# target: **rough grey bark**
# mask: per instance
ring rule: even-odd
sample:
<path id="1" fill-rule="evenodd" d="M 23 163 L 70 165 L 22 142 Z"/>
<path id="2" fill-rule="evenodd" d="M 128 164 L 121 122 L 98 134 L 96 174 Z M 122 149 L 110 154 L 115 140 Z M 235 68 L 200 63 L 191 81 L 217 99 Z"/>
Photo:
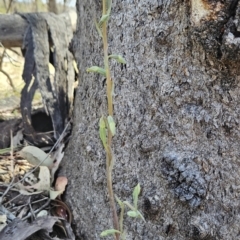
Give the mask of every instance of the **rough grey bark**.
<path id="1" fill-rule="evenodd" d="M 172 239 L 176 240 L 205 239 L 238 239 L 240 230 L 239 199 L 240 194 L 239 151 L 240 136 L 239 125 L 240 100 L 239 44 L 239 21 L 240 9 L 238 1 L 227 0 L 223 2 L 194 0 L 190 1 L 170 0 L 115 0 L 113 4 L 113 9 L 109 29 L 109 53 L 121 53 L 127 61 L 127 66 L 121 66 L 113 61 L 111 66 L 115 83 L 114 111 L 117 124 L 117 133 L 113 140 L 116 161 L 113 176 L 115 194 L 121 199 L 131 201 L 133 187 L 139 182 L 142 188 L 139 205 L 147 222 L 127 218 L 124 225 L 127 231 L 127 239 Z M 102 114 L 106 114 L 105 80 L 100 76 L 86 73 L 86 68 L 95 65 L 103 65 L 102 56 L 102 43 L 95 29 L 94 18 L 100 17 L 101 5 L 100 1 L 88 0 L 77 1 L 78 21 L 77 30 L 73 44 L 80 72 L 80 80 L 76 96 L 73 135 L 65 157 L 64 168 L 69 179 L 69 184 L 66 196 L 67 201 L 72 207 L 78 239 L 100 239 L 99 235 L 101 231 L 112 227 L 109 205 L 106 188 L 105 155 L 98 136 L 98 121 Z"/>

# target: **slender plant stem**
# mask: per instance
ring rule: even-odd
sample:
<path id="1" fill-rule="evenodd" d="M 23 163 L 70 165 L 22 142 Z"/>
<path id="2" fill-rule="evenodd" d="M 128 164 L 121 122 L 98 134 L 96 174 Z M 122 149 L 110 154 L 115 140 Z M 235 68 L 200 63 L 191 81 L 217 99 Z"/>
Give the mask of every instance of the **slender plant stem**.
<path id="1" fill-rule="evenodd" d="M 119 230 L 119 225 L 117 213 L 116 208 L 113 191 L 112 184 L 112 170 L 113 156 L 111 151 L 112 135 L 110 130 L 108 127 L 108 151 L 106 151 L 106 161 L 107 181 L 107 186 L 109 195 L 109 199 L 112 213 L 113 217 L 113 225 L 114 229 Z M 107 31 L 107 23 L 106 20 L 103 24 L 102 32 L 103 36 L 104 54 L 104 66 L 106 71 L 106 75 L 107 81 L 106 79 L 107 87 L 107 93 L 108 111 L 108 115 L 113 116 L 113 112 L 112 91 L 112 82 L 110 72 L 108 57 L 108 52 Z M 103 0 L 103 15 L 105 15 L 107 6 L 106 5 L 106 0 Z M 120 235 L 117 232 L 115 235 L 115 239 L 119 240 Z"/>
<path id="2" fill-rule="evenodd" d="M 120 220 L 120 224 L 119 222 L 120 228 L 120 232 L 123 233 L 123 220 L 125 207 L 124 204 L 121 206 Z"/>
<path id="3" fill-rule="evenodd" d="M 113 158 L 108 154 L 107 155 L 107 184 L 109 196 L 110 205 L 111 207 L 113 218 L 113 225 L 114 229 L 119 230 L 119 225 L 117 213 L 116 208 L 114 197 L 112 185 L 112 172 L 109 165 L 109 158 Z M 117 240 L 119 240 L 119 235 L 117 232 L 115 235 Z"/>
<path id="4" fill-rule="evenodd" d="M 107 80 L 106 79 L 107 85 L 107 90 L 108 108 L 108 114 L 111 116 L 113 116 L 113 111 L 112 94 L 112 80 L 111 80 L 109 64 L 108 57 L 108 50 L 107 33 L 107 24 L 106 20 L 103 24 L 103 36 L 104 54 L 104 64 L 106 72 L 106 76 Z M 103 15 L 107 14 L 106 13 L 106 4 L 105 0 L 103 0 Z"/>

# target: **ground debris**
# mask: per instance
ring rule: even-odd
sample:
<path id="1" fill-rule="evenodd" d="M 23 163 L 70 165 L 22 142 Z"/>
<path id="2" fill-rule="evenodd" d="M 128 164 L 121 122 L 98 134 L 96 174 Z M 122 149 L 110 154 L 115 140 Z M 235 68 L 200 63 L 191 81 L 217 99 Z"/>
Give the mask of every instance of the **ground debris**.
<path id="1" fill-rule="evenodd" d="M 71 227 L 72 218 L 72 214 L 68 206 L 62 201 L 61 196 L 65 189 L 67 182 L 67 178 L 63 176 L 56 176 L 56 183 L 50 184 L 51 179 L 49 171 L 51 171 L 45 166 L 41 166 L 37 167 L 32 165 L 26 160 L 21 158 L 20 154 L 11 150 L 11 154 L 8 153 L 0 154 L 0 172 L 2 172 L 0 182 L 0 220 L 0 240 L 15 239 L 21 240 L 22 239 L 32 240 L 49 239 L 75 239 L 73 231 Z M 40 171 L 43 169 L 48 170 L 46 175 L 46 171 Z M 61 146 L 59 151 L 63 151 Z M 48 183 L 46 186 L 42 183 Z M 55 197 L 53 198 L 53 192 Z"/>
<path id="2" fill-rule="evenodd" d="M 47 216 L 48 217 L 41 217 L 30 223 L 25 222 L 18 218 L 16 218 L 3 229 L 0 233 L 0 239 L 3 240 L 11 240 L 13 239 L 24 240 L 30 236 L 34 233 L 40 230 L 44 230 L 51 233 L 53 225 L 59 220 L 55 217 L 51 217 Z M 48 239 L 53 239 L 51 238 L 50 238 Z"/>

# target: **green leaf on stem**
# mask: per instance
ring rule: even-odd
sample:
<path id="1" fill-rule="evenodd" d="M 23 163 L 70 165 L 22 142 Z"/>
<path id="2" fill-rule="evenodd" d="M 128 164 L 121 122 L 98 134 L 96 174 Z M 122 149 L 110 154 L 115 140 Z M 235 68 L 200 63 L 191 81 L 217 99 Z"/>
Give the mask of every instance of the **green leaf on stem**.
<path id="1" fill-rule="evenodd" d="M 115 123 L 112 116 L 109 115 L 107 118 L 108 122 L 109 128 L 112 134 L 112 136 L 114 136 L 116 132 Z"/>
<path id="2" fill-rule="evenodd" d="M 106 76 L 106 72 L 105 69 L 101 68 L 97 66 L 93 66 L 89 68 L 88 67 L 87 72 L 94 72 L 104 75 L 102 76 Z"/>
<path id="3" fill-rule="evenodd" d="M 96 20 L 94 21 L 95 23 L 95 25 L 98 32 L 101 37 L 102 37 L 103 39 L 102 30 L 99 26 Z"/>
<path id="4" fill-rule="evenodd" d="M 104 230 L 100 235 L 101 237 L 105 237 L 109 235 L 113 235 L 113 234 L 117 233 L 121 234 L 121 232 L 117 230 L 113 229 L 107 229 L 109 230 Z"/>
<path id="5" fill-rule="evenodd" d="M 140 218 L 145 222 L 146 222 L 142 214 L 138 211 L 139 215 Z"/>
<path id="6" fill-rule="evenodd" d="M 135 211 L 135 209 L 129 202 L 125 201 L 123 203 L 133 211 Z"/>
<path id="7" fill-rule="evenodd" d="M 126 230 L 124 230 L 121 235 L 121 240 L 126 240 L 126 236 L 127 236 Z"/>
<path id="8" fill-rule="evenodd" d="M 137 211 L 128 211 L 127 214 L 129 216 L 135 218 L 139 217 L 139 212 Z"/>
<path id="9" fill-rule="evenodd" d="M 109 15 L 110 16 L 112 4 L 112 0 L 106 0 L 107 8 L 107 15 Z"/>
<path id="10" fill-rule="evenodd" d="M 120 207 L 124 206 L 124 203 L 115 195 L 116 200 Z"/>
<path id="11" fill-rule="evenodd" d="M 104 15 L 103 14 L 98 24 L 99 27 L 102 27 L 103 23 L 108 21 L 109 17 L 109 15 L 107 14 Z"/>
<path id="12" fill-rule="evenodd" d="M 134 206 L 137 211 L 137 209 L 138 197 L 140 193 L 141 190 L 139 182 L 135 188 L 134 187 L 133 196 Z"/>
<path id="13" fill-rule="evenodd" d="M 116 60 L 118 62 L 124 64 L 126 64 L 126 61 L 122 56 L 118 55 L 109 55 L 108 58 L 112 58 Z"/>
<path id="14" fill-rule="evenodd" d="M 99 124 L 99 132 L 100 138 L 102 141 L 102 143 L 103 145 L 105 149 L 107 144 L 106 131 L 106 126 L 105 121 L 103 115 L 100 119 Z"/>

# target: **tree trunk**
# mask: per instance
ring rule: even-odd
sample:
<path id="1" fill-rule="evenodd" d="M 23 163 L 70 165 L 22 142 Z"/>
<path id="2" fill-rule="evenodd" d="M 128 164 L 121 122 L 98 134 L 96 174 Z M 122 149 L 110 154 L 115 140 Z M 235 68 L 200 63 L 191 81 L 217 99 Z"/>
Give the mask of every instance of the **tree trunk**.
<path id="1" fill-rule="evenodd" d="M 113 139 L 115 162 L 113 173 L 113 192 L 122 200 L 132 201 L 132 190 L 139 182 L 142 189 L 139 199 L 139 208 L 146 220 L 146 224 L 140 219 L 132 219 L 125 214 L 124 225 L 129 240 L 172 239 L 176 240 L 205 239 L 239 239 L 240 226 L 239 221 L 240 174 L 239 170 L 240 140 L 239 120 L 240 106 L 240 70 L 238 66 L 240 57 L 239 23 L 240 9 L 239 1 L 209 1 L 195 0 L 189 1 L 171 0 L 167 1 L 147 0 L 113 0 L 113 7 L 109 24 L 109 54 L 120 54 L 128 61 L 125 66 L 112 61 L 111 68 L 115 82 L 114 101 L 114 117 L 117 127 L 117 132 Z M 66 198 L 72 209 L 78 239 L 100 239 L 101 231 L 112 228 L 112 221 L 106 185 L 105 154 L 99 138 L 98 122 L 102 115 L 107 116 L 106 103 L 106 83 L 102 76 L 85 72 L 87 68 L 94 65 L 103 66 L 103 45 L 94 25 L 94 20 L 101 17 L 101 1 L 89 0 L 78 0 L 77 8 L 79 18 L 73 46 L 80 72 L 79 86 L 76 95 L 73 135 L 65 156 L 63 166 L 69 179 L 69 183 Z"/>
<path id="2" fill-rule="evenodd" d="M 29 25 L 28 21 L 18 14 L 0 14 L 0 43 L 6 48 L 18 47 L 22 47 L 24 38 L 29 27 Z M 76 29 L 76 13 L 77 12 L 71 11 L 67 13 L 66 12 L 59 15 L 58 14 L 59 20 L 60 21 L 64 20 L 67 21 L 71 20 L 72 30 L 75 31 Z M 50 15 L 52 14 L 44 13 L 38 13 L 39 16 L 45 16 Z"/>
<path id="3" fill-rule="evenodd" d="M 36 0 L 34 1 L 35 5 L 34 3 L 35 7 L 34 5 L 35 9 L 35 12 L 38 12 L 39 11 L 40 1 L 38 0 Z"/>
<path id="4" fill-rule="evenodd" d="M 48 11 L 50 12 L 54 12 L 52 13 L 58 14 L 58 10 L 56 0 L 48 0 Z"/>

